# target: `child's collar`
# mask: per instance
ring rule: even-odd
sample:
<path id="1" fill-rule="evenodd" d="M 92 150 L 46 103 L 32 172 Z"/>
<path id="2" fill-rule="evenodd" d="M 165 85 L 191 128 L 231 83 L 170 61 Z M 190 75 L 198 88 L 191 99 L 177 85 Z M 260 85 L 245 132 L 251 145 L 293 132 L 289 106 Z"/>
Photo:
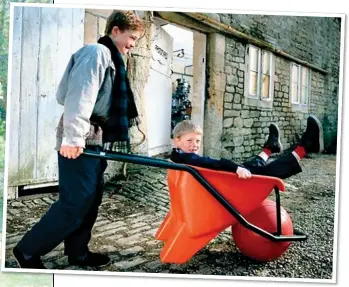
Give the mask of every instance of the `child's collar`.
<path id="1" fill-rule="evenodd" d="M 184 153 L 184 151 L 179 148 L 173 148 L 174 151 L 178 153 Z"/>

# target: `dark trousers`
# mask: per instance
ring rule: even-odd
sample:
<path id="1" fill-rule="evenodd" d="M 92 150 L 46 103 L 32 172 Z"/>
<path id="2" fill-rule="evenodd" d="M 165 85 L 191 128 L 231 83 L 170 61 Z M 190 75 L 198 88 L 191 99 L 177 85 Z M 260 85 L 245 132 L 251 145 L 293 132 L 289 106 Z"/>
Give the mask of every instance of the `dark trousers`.
<path id="1" fill-rule="evenodd" d="M 65 254 L 72 257 L 83 256 L 88 252 L 88 244 L 91 238 L 91 231 L 98 214 L 98 209 L 102 201 L 103 185 L 103 174 L 107 166 L 106 160 L 97 158 L 80 155 L 77 159 L 68 159 L 62 156 L 58 152 L 59 185 L 59 199 L 54 203 L 43 217 L 33 227 L 30 231 L 26 233 L 17 246 L 22 253 L 32 256 L 41 256 L 48 253 L 64 240 Z M 91 149 L 99 149 L 97 146 Z"/>
<path id="2" fill-rule="evenodd" d="M 259 156 L 255 156 L 250 160 L 243 163 L 243 166 L 247 169 L 253 174 L 260 175 L 276 177 L 282 179 L 284 179 L 299 173 L 303 171 L 302 170 L 295 156 L 291 153 L 287 153 L 272 161 L 267 163 Z"/>

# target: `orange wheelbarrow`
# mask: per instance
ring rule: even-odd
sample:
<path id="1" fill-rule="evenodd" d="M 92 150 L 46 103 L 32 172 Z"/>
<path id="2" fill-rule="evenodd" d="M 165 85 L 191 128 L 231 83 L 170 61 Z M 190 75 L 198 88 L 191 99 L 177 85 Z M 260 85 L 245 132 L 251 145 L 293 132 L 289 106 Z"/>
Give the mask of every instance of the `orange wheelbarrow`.
<path id="1" fill-rule="evenodd" d="M 250 179 L 239 179 L 236 174 L 222 171 L 218 171 L 174 163 L 163 159 L 156 159 L 138 155 L 110 152 L 98 152 L 85 150 L 83 155 L 102 157 L 106 159 L 164 168 L 168 169 L 168 184 L 170 195 L 170 209 L 155 235 L 156 239 L 165 241 L 160 256 L 161 262 L 183 264 L 191 258 L 221 232 L 231 226 L 233 238 L 236 245 L 243 254 L 260 261 L 266 261 L 278 258 L 287 250 L 292 241 L 302 241 L 307 239 L 307 235 L 294 229 L 290 217 L 280 204 L 280 196 L 279 191 L 285 191 L 284 181 L 273 177 L 253 175 Z M 274 189 L 276 199 L 275 203 L 267 198 Z"/>

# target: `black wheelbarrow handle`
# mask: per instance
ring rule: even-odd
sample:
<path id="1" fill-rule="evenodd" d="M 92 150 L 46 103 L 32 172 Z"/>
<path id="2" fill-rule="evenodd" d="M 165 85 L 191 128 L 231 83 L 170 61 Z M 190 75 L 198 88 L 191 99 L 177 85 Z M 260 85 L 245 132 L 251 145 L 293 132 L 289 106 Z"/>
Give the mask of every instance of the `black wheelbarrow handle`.
<path id="1" fill-rule="evenodd" d="M 232 216 L 234 216 L 240 224 L 260 235 L 273 241 L 302 241 L 307 239 L 307 235 L 301 232 L 295 230 L 293 236 L 285 236 L 281 235 L 281 224 L 280 201 L 279 191 L 277 187 L 273 188 L 276 194 L 277 214 L 277 230 L 276 234 L 272 234 L 250 223 L 239 213 L 237 209 L 232 206 L 213 186 L 209 184 L 201 174 L 197 170 L 190 166 L 183 164 L 174 163 L 164 159 L 157 159 L 145 156 L 114 152 L 105 152 L 103 151 L 99 152 L 85 149 L 82 155 L 103 158 L 109 160 L 131 163 L 168 169 L 185 171 L 191 174 Z"/>

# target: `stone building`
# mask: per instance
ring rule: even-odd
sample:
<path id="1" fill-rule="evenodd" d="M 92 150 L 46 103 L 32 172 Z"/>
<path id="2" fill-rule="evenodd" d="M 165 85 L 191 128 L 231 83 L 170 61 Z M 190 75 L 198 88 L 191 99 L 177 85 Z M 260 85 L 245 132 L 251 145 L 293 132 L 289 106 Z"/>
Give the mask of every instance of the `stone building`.
<path id="1" fill-rule="evenodd" d="M 324 148 L 336 140 L 339 103 L 339 74 L 341 38 L 341 18 L 321 17 L 227 14 L 212 14 L 160 11 L 135 11 L 145 20 L 145 32 L 130 55 L 125 59 L 131 84 L 142 121 L 139 132 L 135 127 L 132 131 L 133 153 L 151 156 L 167 153 L 171 150 L 171 116 L 173 87 L 177 76 L 187 77 L 190 81 L 191 119 L 203 127 L 204 134 L 202 154 L 213 157 L 244 159 L 258 152 L 266 139 L 270 122 L 277 122 L 281 131 L 281 140 L 285 148 L 290 147 L 305 128 L 308 114 L 315 114 L 321 121 L 324 131 Z M 112 11 L 95 9 L 22 7 L 18 6 L 14 11 L 12 56 L 10 111 L 7 121 L 12 132 L 7 140 L 10 147 L 8 154 L 8 190 L 9 198 L 28 193 L 28 189 L 57 185 L 57 158 L 53 148 L 55 144 L 54 132 L 63 110 L 56 102 L 55 92 L 70 56 L 84 44 L 95 43 L 104 33 L 107 18 Z M 111 161 L 106 174 L 107 178 L 118 173 L 119 165 Z M 168 29 L 174 25 L 187 33 Z M 176 57 L 183 57 L 187 60 L 181 63 Z"/>
<path id="2" fill-rule="evenodd" d="M 193 119 L 204 126 L 204 155 L 219 157 L 247 158 L 258 151 L 265 140 L 270 122 L 276 122 L 280 128 L 284 147 L 288 148 L 304 130 L 308 114 L 315 114 L 321 121 L 324 131 L 324 148 L 337 137 L 338 110 L 341 19 L 326 17 L 287 16 L 240 14 L 223 14 L 179 13 L 155 11 L 151 12 L 139 12 L 150 21 L 160 23 L 160 27 L 169 23 L 194 31 L 193 76 Z M 152 29 L 148 26 L 148 36 L 140 42 L 134 54 L 140 54 L 145 57 L 133 57 L 132 72 L 143 77 L 134 77 L 133 85 L 139 93 L 139 102 L 144 114 L 148 113 L 142 105 L 142 88 L 149 79 L 149 71 L 151 64 L 147 63 L 153 52 L 149 51 Z M 94 42 L 103 31 L 106 17 L 111 11 L 93 10 L 86 10 L 85 43 Z M 146 152 L 147 148 L 145 144 L 142 151 Z"/>

